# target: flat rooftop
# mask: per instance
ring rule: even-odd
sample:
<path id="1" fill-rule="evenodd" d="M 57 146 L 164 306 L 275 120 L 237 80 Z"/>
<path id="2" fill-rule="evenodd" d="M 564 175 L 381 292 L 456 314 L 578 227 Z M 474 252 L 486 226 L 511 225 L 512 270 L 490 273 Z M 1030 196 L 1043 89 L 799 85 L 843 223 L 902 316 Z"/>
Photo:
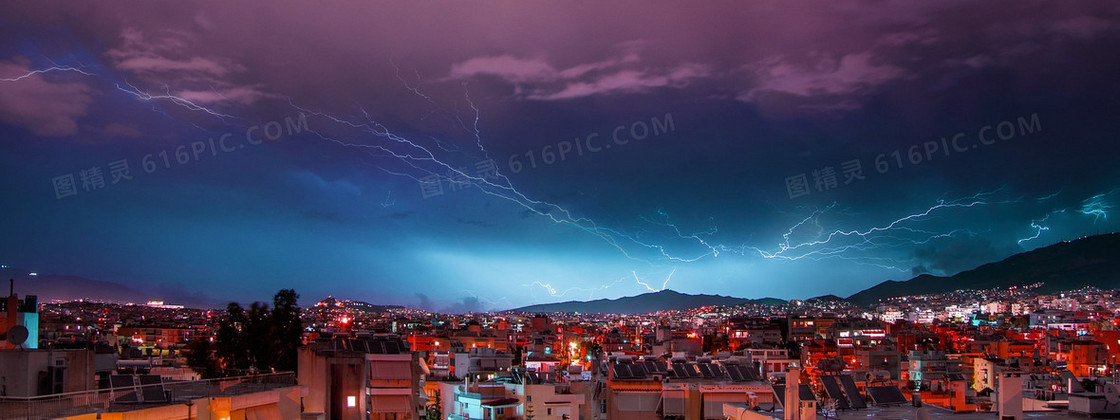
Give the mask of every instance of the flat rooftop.
<path id="1" fill-rule="evenodd" d="M 913 420 L 917 418 L 917 408 L 910 405 L 902 406 L 870 407 L 865 409 L 855 410 L 846 410 L 838 411 L 835 418 L 842 419 L 870 419 L 901 420 Z M 922 407 L 927 411 L 931 419 L 976 420 L 994 420 L 999 418 L 997 412 L 978 412 L 956 413 L 934 406 L 926 405 Z M 1024 412 L 1024 419 L 1038 420 L 1087 418 L 1083 416 L 1074 416 L 1064 410 L 1048 412 Z M 772 418 L 783 419 L 782 409 L 771 412 L 762 411 L 758 413 Z M 826 418 L 818 412 L 818 419 L 822 420 Z"/>

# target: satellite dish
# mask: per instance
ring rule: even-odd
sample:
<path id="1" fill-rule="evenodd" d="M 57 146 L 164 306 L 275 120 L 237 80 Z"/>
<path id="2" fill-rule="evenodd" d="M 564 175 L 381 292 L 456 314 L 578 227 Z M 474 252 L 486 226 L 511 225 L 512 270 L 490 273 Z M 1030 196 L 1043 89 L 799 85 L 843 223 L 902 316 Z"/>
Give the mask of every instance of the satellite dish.
<path id="1" fill-rule="evenodd" d="M 7 335 L 7 340 L 11 345 L 16 346 L 20 346 L 26 341 L 29 336 L 29 331 L 25 326 L 21 325 L 16 325 L 8 330 Z"/>

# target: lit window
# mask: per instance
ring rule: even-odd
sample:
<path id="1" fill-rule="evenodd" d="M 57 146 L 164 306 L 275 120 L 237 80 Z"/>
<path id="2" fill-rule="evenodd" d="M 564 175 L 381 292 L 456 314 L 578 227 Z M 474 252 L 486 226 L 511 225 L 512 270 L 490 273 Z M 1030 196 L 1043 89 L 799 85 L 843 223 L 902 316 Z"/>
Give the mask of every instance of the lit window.
<path id="1" fill-rule="evenodd" d="M 355 407 L 356 405 L 356 396 L 347 396 L 347 407 Z"/>

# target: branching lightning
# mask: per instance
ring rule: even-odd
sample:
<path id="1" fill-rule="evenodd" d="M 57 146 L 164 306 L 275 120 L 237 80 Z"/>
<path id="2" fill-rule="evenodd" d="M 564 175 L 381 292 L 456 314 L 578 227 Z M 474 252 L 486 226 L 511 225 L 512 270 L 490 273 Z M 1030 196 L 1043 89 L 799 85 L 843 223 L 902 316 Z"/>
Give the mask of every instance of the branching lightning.
<path id="1" fill-rule="evenodd" d="M 1095 195 L 1083 201 L 1080 213 L 1094 217 L 1094 223 L 1108 219 L 1108 214 L 1113 208 L 1112 204 L 1105 200 L 1105 196 L 1112 193 L 1110 192 Z"/>
<path id="2" fill-rule="evenodd" d="M 125 84 L 128 88 L 122 87 L 120 83 L 115 85 L 118 90 L 129 94 L 145 102 L 152 102 L 166 100 L 192 111 L 201 111 L 218 118 L 224 122 L 226 118 L 233 119 L 238 119 L 235 116 L 219 112 L 201 105 L 182 97 L 171 94 L 169 87 L 165 86 L 165 93 L 161 95 L 150 94 L 131 84 L 126 82 Z"/>
<path id="3" fill-rule="evenodd" d="M 561 205 L 531 197 L 517 188 L 503 172 L 497 169 L 487 177 L 462 169 L 461 161 L 476 162 L 491 159 L 480 130 L 481 110 L 471 98 L 469 87 L 464 81 L 461 87 L 470 115 L 465 117 L 443 107 L 431 96 L 422 91 L 418 73 L 416 83 L 407 82 L 394 62 L 396 77 L 408 92 L 432 106 L 425 118 L 436 115 L 453 121 L 475 146 L 433 136 L 412 136 L 395 130 L 378 120 L 360 104 L 355 107 L 360 116 L 345 117 L 299 105 L 290 97 L 287 101 L 291 108 L 320 119 L 333 127 L 315 125 L 307 133 L 319 139 L 344 148 L 361 150 L 384 172 L 422 182 L 422 178 L 434 176 L 442 182 L 468 182 L 478 192 L 507 201 L 552 223 L 578 229 L 600 240 L 627 259 L 651 267 L 664 267 L 663 263 L 673 263 L 672 268 L 658 289 L 640 278 L 637 270 L 630 270 L 629 275 L 597 287 L 560 287 L 548 282 L 536 281 L 523 285 L 532 291 L 541 288 L 554 298 L 574 293 L 586 293 L 589 297 L 623 283 L 630 276 L 640 288 L 653 292 L 667 289 L 680 264 L 690 264 L 726 255 L 784 261 L 837 259 L 891 270 L 909 271 L 905 258 L 891 258 L 875 251 L 926 245 L 936 240 L 976 234 L 968 228 L 934 229 L 924 227 L 923 223 L 953 211 L 985 206 L 1019 203 L 1022 199 L 996 199 L 1000 189 L 953 199 L 942 198 L 923 210 L 899 216 L 884 222 L 856 228 L 837 228 L 821 221 L 824 214 L 843 214 L 837 203 L 813 210 L 783 232 L 774 247 L 743 243 L 736 245 L 724 244 L 721 237 L 733 234 L 720 230 L 712 219 L 706 229 L 694 230 L 677 226 L 666 211 L 658 209 L 655 217 L 640 217 L 649 229 L 628 232 L 604 226 L 587 217 L 577 216 Z M 176 95 L 165 85 L 162 94 L 148 93 L 127 82 L 115 84 L 116 88 L 143 102 L 167 102 L 191 111 L 201 112 L 222 120 L 239 118 Z M 1078 212 L 1093 217 L 1095 221 L 1106 220 L 1113 207 L 1101 193 L 1084 201 Z M 15 82 L 47 72 L 75 72 L 85 75 L 94 75 L 79 68 L 57 65 L 0 81 Z M 1036 234 L 1019 240 L 1019 245 L 1035 239 L 1049 229 L 1047 217 L 1029 223 Z M 332 129 L 353 130 L 361 134 L 355 137 L 333 134 Z M 396 204 L 391 189 L 380 205 L 385 208 Z M 490 305 L 509 301 L 506 297 L 494 300 L 474 296 Z M 1033 199 L 1040 203 L 1057 197 L 1060 192 Z M 395 171 L 379 163 L 387 160 L 395 164 Z"/>
<path id="4" fill-rule="evenodd" d="M 578 287 L 571 287 L 561 291 L 558 290 L 549 283 L 545 283 L 540 281 L 535 281 L 530 284 L 523 284 L 522 287 L 529 287 L 532 292 L 532 287 L 539 287 L 545 289 L 550 297 L 559 298 L 566 296 L 569 293 L 574 292 L 587 293 L 587 299 L 593 299 L 596 292 L 606 290 L 614 286 L 625 279 L 624 277 L 602 286 L 588 288 Z"/>
<path id="5" fill-rule="evenodd" d="M 95 75 L 77 67 L 55 65 L 51 67 L 43 69 L 31 70 L 26 73 L 13 78 L 0 78 L 0 81 L 5 82 L 17 82 L 36 75 L 54 72 L 74 72 L 89 76 Z"/>
<path id="6" fill-rule="evenodd" d="M 1025 242 L 1033 240 L 1039 238 L 1044 231 L 1049 231 L 1050 227 L 1042 225 L 1040 224 L 1046 221 L 1050 216 L 1048 213 L 1045 217 L 1039 220 L 1032 220 L 1030 223 L 1031 228 L 1036 230 L 1036 233 L 1032 236 L 1024 238 L 1018 240 L 1018 244 L 1022 245 Z"/>
<path id="7" fill-rule="evenodd" d="M 662 291 L 667 289 L 670 281 L 675 273 L 677 269 L 675 266 L 666 278 L 663 283 L 659 289 L 655 289 L 647 283 L 642 281 L 638 276 L 637 271 L 630 271 L 637 284 L 645 288 L 651 292 L 657 292 Z"/>
<path id="8" fill-rule="evenodd" d="M 667 212 L 658 209 L 656 218 L 641 218 L 655 230 L 629 233 L 603 226 L 588 218 L 575 216 L 560 205 L 531 198 L 516 188 L 509 178 L 500 172 L 493 178 L 478 177 L 459 169 L 450 161 L 436 154 L 440 152 L 466 154 L 463 150 L 445 145 L 441 139 L 431 137 L 432 145 L 426 145 L 391 130 L 362 109 L 363 120 L 352 120 L 290 104 L 296 109 L 385 140 L 372 143 L 348 141 L 316 131 L 314 135 L 344 147 L 365 148 L 404 164 L 426 176 L 435 176 L 448 181 L 453 177 L 467 180 L 482 193 L 509 201 L 554 223 L 571 226 L 589 233 L 620 252 L 625 258 L 651 266 L 666 262 L 687 264 L 728 254 L 784 261 L 837 259 L 887 270 L 908 272 L 913 265 L 909 256 L 888 257 L 877 251 L 927 245 L 936 240 L 977 234 L 968 228 L 930 229 L 921 227 L 926 221 L 948 216 L 947 212 L 977 207 L 1019 203 L 1022 199 L 996 199 L 999 189 L 951 199 L 941 199 L 925 209 L 898 217 L 884 223 L 865 227 L 840 229 L 826 228 L 820 216 L 843 213 L 835 203 L 812 212 L 789 227 L 774 248 L 747 244 L 727 245 L 717 239 L 721 232 L 714 223 L 705 230 L 693 232 L 683 229 L 671 221 Z M 466 83 L 462 86 L 465 100 L 473 115 L 466 120 L 439 106 L 433 98 L 402 78 L 398 67 L 396 75 L 408 90 L 433 106 L 438 113 L 451 116 L 472 139 L 482 158 L 490 158 L 479 129 L 481 111 L 471 99 Z M 550 297 L 562 297 L 570 293 L 593 293 L 618 285 L 616 281 L 597 287 L 572 287 L 561 289 L 552 283 L 536 281 L 521 286 L 546 290 Z M 659 289 L 640 278 L 636 269 L 630 273 L 637 285 L 648 291 L 665 290 L 677 269 L 676 265 Z M 701 251 L 682 255 L 681 244 Z M 1035 200 L 1046 201 L 1059 195 L 1055 193 Z M 1086 210 L 1103 213 L 1106 208 L 1092 207 Z M 1033 225 L 1044 230 L 1039 221 Z M 401 174 L 419 180 L 418 176 Z"/>

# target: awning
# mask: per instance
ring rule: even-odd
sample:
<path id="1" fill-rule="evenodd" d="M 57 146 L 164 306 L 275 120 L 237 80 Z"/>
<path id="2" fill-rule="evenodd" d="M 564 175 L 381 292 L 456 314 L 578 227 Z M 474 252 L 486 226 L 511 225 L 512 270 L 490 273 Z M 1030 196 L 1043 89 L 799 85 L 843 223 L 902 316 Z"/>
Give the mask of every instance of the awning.
<path id="1" fill-rule="evenodd" d="M 619 411 L 626 411 L 633 412 L 635 411 L 653 413 L 657 410 L 660 400 L 660 393 L 623 393 L 617 395 L 615 399 Z"/>
<path id="2" fill-rule="evenodd" d="M 376 413 L 409 413 L 413 411 L 410 405 L 408 396 L 392 395 L 370 395 L 370 411 Z"/>
<path id="3" fill-rule="evenodd" d="M 407 361 L 370 361 L 370 380 L 411 380 L 412 375 L 411 366 L 411 362 Z"/>
<path id="4" fill-rule="evenodd" d="M 687 396 L 685 391 L 666 391 L 664 394 L 663 409 L 663 416 L 685 416 L 687 411 Z"/>
<path id="5" fill-rule="evenodd" d="M 495 408 L 516 406 L 519 405 L 520 401 L 518 398 L 504 398 L 486 401 L 484 401 L 480 404 L 485 407 L 491 407 Z"/>

